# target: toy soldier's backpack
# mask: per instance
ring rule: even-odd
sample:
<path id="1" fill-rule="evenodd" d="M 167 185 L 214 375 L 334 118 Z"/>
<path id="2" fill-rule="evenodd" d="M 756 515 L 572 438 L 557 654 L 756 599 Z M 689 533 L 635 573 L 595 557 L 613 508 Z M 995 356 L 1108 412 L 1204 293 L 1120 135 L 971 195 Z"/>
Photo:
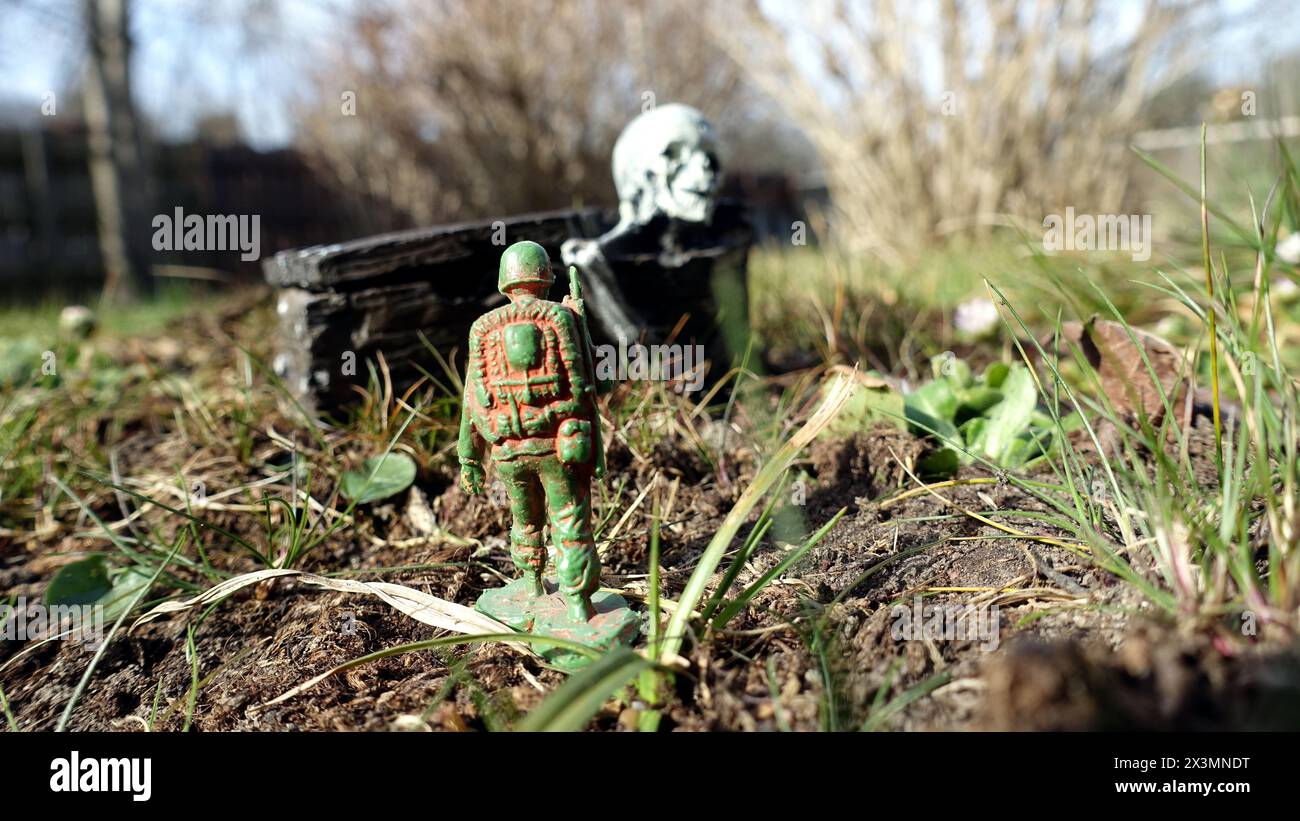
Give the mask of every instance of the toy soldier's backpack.
<path id="1" fill-rule="evenodd" d="M 571 437 L 590 427 L 583 401 L 591 384 L 586 371 L 584 342 L 575 312 L 564 305 L 538 298 L 516 301 L 488 313 L 475 322 L 469 336 L 469 368 L 466 398 L 476 428 L 487 441 L 495 445 L 505 440 Z M 549 260 L 539 245 L 533 255 L 529 243 L 520 243 L 518 252 L 503 254 L 498 287 L 505 295 L 524 283 L 553 284 Z M 560 452 L 565 462 L 580 454 Z"/>

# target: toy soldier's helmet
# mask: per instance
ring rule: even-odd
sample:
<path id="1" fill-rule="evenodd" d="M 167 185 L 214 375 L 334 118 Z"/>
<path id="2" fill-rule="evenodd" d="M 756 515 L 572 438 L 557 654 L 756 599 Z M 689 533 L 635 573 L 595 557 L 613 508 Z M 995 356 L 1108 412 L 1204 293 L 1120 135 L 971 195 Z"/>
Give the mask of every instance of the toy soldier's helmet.
<path id="1" fill-rule="evenodd" d="M 523 284 L 540 284 L 549 288 L 554 282 L 554 276 L 548 254 L 540 244 L 530 241 L 520 241 L 509 246 L 502 255 L 499 269 L 498 290 L 503 294 L 507 294 L 516 287 Z"/>

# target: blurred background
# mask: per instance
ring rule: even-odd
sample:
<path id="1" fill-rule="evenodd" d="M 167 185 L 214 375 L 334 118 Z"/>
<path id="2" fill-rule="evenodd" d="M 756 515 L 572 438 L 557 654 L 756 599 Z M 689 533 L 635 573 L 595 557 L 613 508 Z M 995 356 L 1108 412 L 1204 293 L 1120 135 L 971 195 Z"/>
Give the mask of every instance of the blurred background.
<path id="1" fill-rule="evenodd" d="M 0 298 L 6 305 L 80 299 L 123 300 L 175 286 L 208 288 L 260 279 L 260 263 L 233 252 L 160 252 L 151 245 L 156 214 L 259 214 L 261 254 L 403 228 L 615 201 L 608 163 L 615 136 L 645 106 L 674 101 L 695 105 L 715 122 L 726 150 L 727 194 L 749 201 L 760 240 L 771 248 L 805 241 L 853 255 L 864 271 L 924 269 L 935 254 L 970 256 L 1004 238 L 1039 237 L 1047 213 L 1154 213 L 1156 236 L 1194 235 L 1200 227 L 1177 207 L 1132 150 L 1135 144 L 1190 179 L 1196 174 L 1200 123 L 1211 124 L 1213 182 L 1222 198 L 1243 202 L 1252 182 L 1268 191 L 1270 151 L 1300 134 L 1300 7 L 1272 0 L 1043 0 L 799 0 L 629 0 L 0 0 Z"/>
<path id="2" fill-rule="evenodd" d="M 1300 588 L 1296 377 L 1300 356 L 1300 1 L 1283 0 L 0 0 L 0 588 L 31 601 L 63 586 L 133 610 L 264 566 L 379 577 L 467 604 L 499 572 L 482 549 L 507 528 L 505 508 L 455 489 L 462 382 L 449 317 L 469 321 L 471 298 L 433 300 L 429 258 L 404 246 L 391 254 L 410 266 L 320 292 L 263 286 L 262 264 L 278 251 L 406 229 L 616 203 L 609 158 L 619 131 L 651 105 L 693 104 L 717 126 L 728 196 L 747 202 L 755 229 L 747 291 L 713 289 L 722 319 L 749 318 L 742 365 L 711 361 L 723 389 L 677 395 L 665 381 L 625 379 L 601 403 L 610 441 L 610 475 L 591 494 L 607 575 L 654 602 L 657 557 L 676 614 L 719 607 L 732 582 L 759 579 L 711 620 L 689 651 L 695 688 L 639 689 L 634 708 L 601 709 L 600 726 L 745 729 L 968 727 L 983 700 L 994 728 L 1269 727 L 1294 720 L 1296 663 L 1255 637 L 1295 641 Z M 70 728 L 230 729 L 278 727 L 503 729 L 536 704 L 538 681 L 512 658 L 449 656 L 370 670 L 279 714 L 249 711 L 340 658 L 425 635 L 375 604 L 316 599 L 267 584 L 180 624 L 160 623 L 99 673 L 49 647 L 3 676 L 0 705 L 13 729 L 46 727 L 86 698 Z M 1008 631 L 1057 643 L 976 662 L 982 641 L 898 645 L 882 640 L 886 604 L 911 597 L 1012 611 Z M 257 253 L 157 248 L 155 223 L 177 214 L 257 219 Z M 1152 227 L 1147 256 L 1111 247 L 1046 252 L 1044 220 L 1072 212 Z M 1211 268 L 1204 270 L 1198 181 L 1204 123 Z M 320 418 L 293 395 L 311 384 L 349 401 Z M 653 275 L 644 278 L 671 308 L 703 315 Z M 469 283 L 481 261 L 460 249 L 450 270 Z M 355 254 L 353 272 L 384 271 L 379 255 Z M 1051 360 L 1052 343 L 1072 336 L 1085 349 Z M 331 630 L 354 607 L 365 632 Z M 861 385 L 834 421 L 820 410 Z M 744 546 L 727 548 L 742 520 L 753 520 Z M 28 652 L 0 641 L 4 666 Z M 495 283 L 495 249 L 479 284 Z"/>

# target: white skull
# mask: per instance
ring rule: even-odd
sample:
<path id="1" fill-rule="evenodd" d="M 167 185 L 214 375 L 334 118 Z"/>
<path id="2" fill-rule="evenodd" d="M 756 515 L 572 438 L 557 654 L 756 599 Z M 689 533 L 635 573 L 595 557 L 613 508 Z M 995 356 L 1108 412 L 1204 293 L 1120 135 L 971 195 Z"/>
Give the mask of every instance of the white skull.
<path id="1" fill-rule="evenodd" d="M 712 126 L 696 108 L 680 104 L 667 104 L 644 112 L 629 123 L 615 143 L 612 160 L 614 180 L 620 201 L 620 215 L 623 222 L 645 223 L 658 213 L 687 222 L 705 222 L 711 217 L 721 177 L 718 146 Z"/>

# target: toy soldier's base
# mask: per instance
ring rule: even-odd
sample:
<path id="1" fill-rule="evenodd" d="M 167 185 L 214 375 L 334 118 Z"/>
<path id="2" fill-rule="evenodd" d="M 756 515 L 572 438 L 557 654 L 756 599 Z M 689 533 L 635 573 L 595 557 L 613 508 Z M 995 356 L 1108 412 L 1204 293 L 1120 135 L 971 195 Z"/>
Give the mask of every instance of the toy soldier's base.
<path id="1" fill-rule="evenodd" d="M 485 591 L 474 606 L 477 610 L 517 630 L 541 636 L 554 636 L 604 651 L 616 646 L 629 646 L 636 638 L 639 627 L 639 618 L 627 605 L 627 601 L 617 594 L 598 591 L 591 597 L 596 614 L 587 621 L 575 621 L 568 616 L 566 599 L 559 592 L 554 578 L 544 579 L 546 595 L 534 596 L 531 579 L 519 578 L 502 587 Z M 553 665 L 566 670 L 578 669 L 590 662 L 590 658 L 568 649 L 538 642 L 531 645 L 536 652 Z"/>

